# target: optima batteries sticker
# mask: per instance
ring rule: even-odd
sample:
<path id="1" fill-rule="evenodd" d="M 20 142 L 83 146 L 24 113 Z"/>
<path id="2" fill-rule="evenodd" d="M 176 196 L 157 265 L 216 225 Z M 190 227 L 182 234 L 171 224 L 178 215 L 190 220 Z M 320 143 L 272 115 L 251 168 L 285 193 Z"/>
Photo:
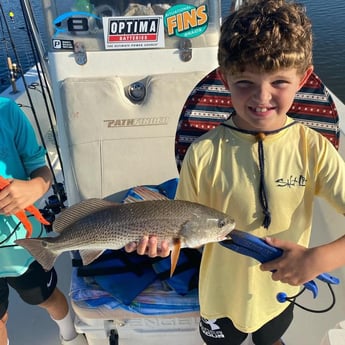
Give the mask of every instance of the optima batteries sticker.
<path id="1" fill-rule="evenodd" d="M 159 15 L 155 16 L 145 16 L 111 17 L 103 17 L 104 36 L 106 49 L 131 49 L 154 48 L 159 48 L 164 47 L 164 31 L 163 16 Z"/>
<path id="2" fill-rule="evenodd" d="M 164 17 L 164 24 L 166 28 L 168 36 L 175 36 L 183 38 L 193 38 L 198 36 L 204 33 L 208 26 L 209 17 L 207 11 L 207 5 L 202 5 L 198 7 L 188 4 L 179 4 L 172 7 L 165 12 Z"/>

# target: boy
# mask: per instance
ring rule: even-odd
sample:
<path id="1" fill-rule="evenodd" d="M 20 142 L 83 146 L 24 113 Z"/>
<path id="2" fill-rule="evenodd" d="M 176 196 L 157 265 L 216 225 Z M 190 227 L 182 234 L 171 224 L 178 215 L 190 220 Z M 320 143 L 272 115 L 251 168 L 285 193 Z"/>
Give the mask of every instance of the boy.
<path id="1" fill-rule="evenodd" d="M 38 305 L 46 310 L 59 327 L 62 345 L 87 345 L 85 337 L 76 333 L 65 296 L 56 288 L 57 276 L 54 268 L 47 273 L 24 248 L 14 245 L 14 239 L 26 237 L 26 231 L 14 214 L 32 204 L 44 195 L 48 190 L 52 181 L 52 174 L 45 162 L 45 151 L 37 142 L 33 128 L 23 112 L 13 101 L 5 98 L 0 98 L 0 112 L 1 116 L 0 131 L 0 176 L 9 180 L 10 184 L 0 191 L 0 324 L 0 345 L 8 345 L 6 325 L 9 291 L 9 286 L 13 287 L 25 302 L 34 305 Z M 33 238 L 41 235 L 41 224 L 31 216 L 30 220 L 33 224 Z"/>
<path id="2" fill-rule="evenodd" d="M 313 279 L 320 273 L 333 270 L 345 264 L 345 236 L 331 243 L 308 249 L 311 229 L 313 201 L 315 195 L 325 198 L 340 213 L 345 214 L 345 166 L 343 160 L 328 140 L 318 133 L 294 121 L 286 115 L 293 102 L 295 94 L 302 86 L 312 72 L 312 41 L 311 24 L 302 6 L 282 0 L 260 0 L 251 2 L 230 15 L 222 25 L 218 54 L 218 59 L 223 82 L 231 93 L 234 112 L 226 122 L 196 140 L 190 147 L 183 161 L 176 199 L 190 200 L 215 208 L 232 216 L 236 222 L 236 228 L 266 239 L 268 243 L 284 250 L 283 257 L 261 265 L 253 259 L 233 252 L 216 243 L 204 246 L 199 282 L 201 319 L 200 334 L 207 345 L 240 345 L 250 332 L 255 345 L 283 345 L 281 338 L 293 319 L 293 304 L 279 303 L 276 299 L 277 292 L 285 291 L 289 297 L 299 291 L 301 284 Z M 154 238 L 145 239 L 138 245 L 137 252 L 142 254 L 149 245 L 148 253 L 152 256 L 158 253 Z M 298 182 L 294 186 L 282 187 L 278 182 L 291 176 L 296 177 Z M 164 248 L 158 255 L 167 255 Z"/>

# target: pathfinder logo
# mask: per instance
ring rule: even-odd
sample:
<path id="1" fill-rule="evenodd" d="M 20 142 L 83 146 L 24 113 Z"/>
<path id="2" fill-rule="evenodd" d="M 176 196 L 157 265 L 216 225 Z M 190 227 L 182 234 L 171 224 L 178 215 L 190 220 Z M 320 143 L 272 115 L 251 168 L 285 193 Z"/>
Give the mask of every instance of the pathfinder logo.
<path id="1" fill-rule="evenodd" d="M 156 47 L 161 46 L 164 42 L 163 16 L 146 16 L 140 17 L 136 16 L 134 17 L 113 17 L 111 18 L 107 17 L 103 19 L 105 29 L 104 31 L 107 48 L 135 48 Z"/>
<path id="2" fill-rule="evenodd" d="M 105 120 L 104 121 L 107 125 L 108 128 L 125 127 L 147 126 L 167 125 L 168 123 L 169 118 L 167 117 L 152 117 L 150 118 L 145 118 L 127 119 Z"/>

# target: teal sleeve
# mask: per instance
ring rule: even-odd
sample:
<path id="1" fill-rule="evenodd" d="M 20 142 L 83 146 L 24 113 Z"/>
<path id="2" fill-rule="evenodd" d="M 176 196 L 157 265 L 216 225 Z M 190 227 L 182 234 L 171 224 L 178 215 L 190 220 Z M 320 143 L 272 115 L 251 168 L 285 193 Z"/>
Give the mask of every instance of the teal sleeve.
<path id="1" fill-rule="evenodd" d="M 14 101 L 1 99 L 1 107 L 3 119 L 5 120 L 4 126 L 7 126 L 6 132 L 2 139 L 7 140 L 7 149 L 10 153 L 5 161 L 9 175 L 18 178 L 27 178 L 35 170 L 46 165 L 46 160 L 45 158 L 46 150 L 39 144 L 33 127 L 26 115 L 18 105 Z"/>

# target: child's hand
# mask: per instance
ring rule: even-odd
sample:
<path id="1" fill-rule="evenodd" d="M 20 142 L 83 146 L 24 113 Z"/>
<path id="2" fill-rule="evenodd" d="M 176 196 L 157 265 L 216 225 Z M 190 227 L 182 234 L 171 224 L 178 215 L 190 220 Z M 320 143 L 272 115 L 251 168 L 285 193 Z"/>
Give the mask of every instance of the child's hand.
<path id="1" fill-rule="evenodd" d="M 24 209 L 28 206 L 34 203 L 40 196 L 35 189 L 35 184 L 31 181 L 27 181 L 15 179 L 12 179 L 7 187 L 0 191 L 0 213 L 7 215 L 15 214 L 17 212 Z"/>
<path id="2" fill-rule="evenodd" d="M 159 245 L 158 242 L 157 237 L 153 236 L 149 237 L 150 236 L 144 236 L 140 241 L 138 244 L 134 242 L 129 243 L 125 247 L 126 252 L 132 252 L 136 250 L 139 255 L 143 255 L 145 254 L 151 257 L 155 257 L 158 256 L 163 257 L 167 257 L 170 253 L 170 251 L 168 241 L 162 241 Z"/>
<path id="3" fill-rule="evenodd" d="M 284 252 L 282 256 L 276 259 L 263 264 L 260 267 L 262 271 L 272 271 L 272 279 L 276 281 L 281 281 L 281 282 L 296 286 L 301 285 L 315 278 L 320 273 L 313 264 L 312 254 L 313 248 L 309 249 L 292 242 L 282 240 L 275 238 L 265 238 L 267 243 L 275 247 L 281 248 Z"/>
<path id="4" fill-rule="evenodd" d="M 0 191 L 0 213 L 7 215 L 14 214 L 33 204 L 47 192 L 52 182 L 52 174 L 50 170 L 47 166 L 43 166 L 33 171 L 30 176 L 30 180 L 8 179 L 11 183 Z"/>

